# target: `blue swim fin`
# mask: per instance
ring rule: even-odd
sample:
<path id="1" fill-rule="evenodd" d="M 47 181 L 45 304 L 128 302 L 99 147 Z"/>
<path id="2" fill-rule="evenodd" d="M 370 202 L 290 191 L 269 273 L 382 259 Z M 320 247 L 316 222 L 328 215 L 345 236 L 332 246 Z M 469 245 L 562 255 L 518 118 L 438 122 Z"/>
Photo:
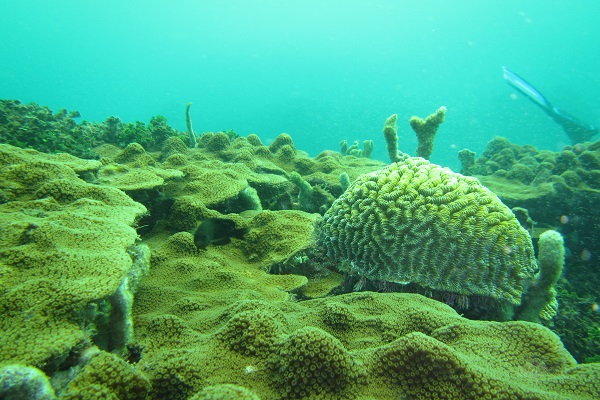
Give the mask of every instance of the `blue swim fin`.
<path id="1" fill-rule="evenodd" d="M 555 107 L 536 89 L 529 83 L 507 68 L 503 66 L 503 77 L 508 83 L 519 91 L 541 108 L 548 115 L 561 126 L 573 144 L 589 141 L 594 135 L 600 132 L 599 128 L 581 121 L 570 114 Z"/>
<path id="2" fill-rule="evenodd" d="M 536 89 L 530 84 L 516 74 L 511 71 L 507 68 L 503 66 L 503 78 L 512 86 L 518 90 L 526 96 L 536 104 L 544 109 L 552 109 L 552 106 L 546 98 Z"/>

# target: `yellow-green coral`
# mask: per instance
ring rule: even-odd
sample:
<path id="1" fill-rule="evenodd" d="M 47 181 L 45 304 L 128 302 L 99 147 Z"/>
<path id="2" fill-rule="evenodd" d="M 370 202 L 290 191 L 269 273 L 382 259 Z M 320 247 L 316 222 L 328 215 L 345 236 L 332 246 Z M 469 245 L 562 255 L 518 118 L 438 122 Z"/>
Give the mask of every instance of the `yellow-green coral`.
<path id="1" fill-rule="evenodd" d="M 197 143 L 196 139 L 196 135 L 193 129 L 192 124 L 192 120 L 190 114 L 190 108 L 192 103 L 188 102 L 186 106 L 186 113 L 185 111 L 186 119 L 186 125 L 188 132 L 190 143 L 190 147 L 195 148 Z"/>
<path id="2" fill-rule="evenodd" d="M 213 152 L 217 152 L 225 150 L 231 144 L 229 137 L 223 132 L 218 132 L 216 133 L 212 132 L 208 132 L 202 134 L 199 139 L 198 143 L 198 147 L 205 148 Z"/>
<path id="3" fill-rule="evenodd" d="M 276 137 L 273 142 L 269 145 L 269 149 L 271 153 L 275 154 L 276 153 L 284 146 L 290 146 L 293 150 L 294 154 L 296 152 L 295 147 L 292 139 L 290 135 L 286 133 L 282 133 Z"/>
<path id="4" fill-rule="evenodd" d="M 114 161 L 121 164 L 126 164 L 132 167 L 142 167 L 146 166 L 155 165 L 156 162 L 152 156 L 148 154 L 145 150 L 140 144 L 136 143 L 131 143 L 120 153 L 115 157 Z"/>
<path id="5" fill-rule="evenodd" d="M 189 400 L 261 400 L 258 396 L 249 390 L 243 387 L 232 384 L 223 384 L 206 387 L 199 393 L 191 397 Z"/>
<path id="6" fill-rule="evenodd" d="M 146 377 L 135 368 L 126 362 L 112 354 L 104 352 L 100 352 L 92 356 L 90 360 L 68 385 L 66 389 L 61 394 L 60 398 L 71 400 L 102 399 L 129 399 L 133 400 L 138 399 L 146 399 L 150 389 L 150 384 Z"/>
<path id="7" fill-rule="evenodd" d="M 350 261 L 342 264 L 339 269 L 375 280 L 405 283 L 412 282 L 427 288 L 469 295 L 486 296 L 516 304 L 520 303 L 524 282 L 533 277 L 536 267 L 531 240 L 528 234 L 520 225 L 512 213 L 497 197 L 474 178 L 463 176 L 419 158 L 410 158 L 404 162 L 392 164 L 388 168 L 360 176 L 333 205 L 325 215 L 319 238 L 330 256 L 340 261 Z"/>
<path id="8" fill-rule="evenodd" d="M 577 365 L 552 332 L 540 325 L 523 322 L 499 323 L 464 319 L 446 305 L 419 295 L 394 293 L 355 293 L 300 302 L 265 300 L 230 300 L 244 288 L 223 285 L 221 296 L 212 299 L 213 307 L 207 307 L 210 297 L 200 291 L 191 293 L 185 285 L 172 286 L 165 282 L 170 292 L 180 298 L 197 297 L 196 308 L 170 311 L 182 316 L 165 315 L 163 319 L 177 322 L 163 325 L 158 334 L 155 323 L 143 324 L 148 314 L 139 314 L 141 340 L 146 350 L 140 366 L 153 383 L 154 399 L 164 395 L 179 396 L 208 391 L 208 387 L 235 382 L 239 391 L 253 393 L 262 398 L 349 398 L 387 399 L 392 398 L 555 398 L 592 399 L 600 393 L 600 367 L 596 365 Z M 258 298 L 256 293 L 248 292 L 247 297 Z"/>
<path id="9" fill-rule="evenodd" d="M 29 180 L 33 196 L 27 195 L 0 205 L 0 268 L 2 279 L 0 318 L 0 358 L 5 361 L 41 366 L 50 371 L 62 363 L 71 350 L 90 340 L 92 335 L 86 326 L 96 316 L 83 312 L 92 304 L 115 294 L 124 281 L 133 264 L 132 259 L 126 250 L 137 238 L 137 233 L 131 226 L 146 209 L 117 189 L 90 185 L 73 175 L 65 174 L 64 168 L 48 168 L 45 174 L 36 175 L 36 179 L 30 179 L 27 165 L 31 164 L 32 172 L 40 162 L 40 154 L 34 154 L 30 161 L 25 158 L 21 160 L 21 174 L 11 174 L 13 165 L 0 163 L 0 176 L 15 182 Z M 49 155 L 47 162 L 53 162 Z"/>
<path id="10" fill-rule="evenodd" d="M 309 214 L 301 211 L 283 210 L 278 212 L 264 211 L 254 217 L 250 225 L 251 229 L 245 236 L 245 240 L 240 244 L 249 258 L 254 261 L 259 260 L 269 266 L 275 263 L 285 261 L 296 253 L 309 247 L 314 243 L 314 224 L 318 216 L 317 214 Z"/>
<path id="11" fill-rule="evenodd" d="M 31 163 L 38 162 L 43 162 L 70 168 L 75 172 L 79 174 L 84 172 L 95 171 L 102 165 L 100 161 L 94 160 L 84 160 L 67 153 L 51 154 L 42 153 L 31 149 L 23 149 L 6 144 L 0 144 L 0 165 L 15 164 L 19 164 L 23 162 Z"/>
<path id="12" fill-rule="evenodd" d="M 365 372 L 363 365 L 357 362 L 339 340 L 321 329 L 311 327 L 307 327 L 295 331 L 278 344 L 277 357 L 274 367 L 277 370 L 282 393 L 285 398 L 304 398 L 335 393 L 341 398 L 354 385 L 360 382 Z"/>
<path id="13" fill-rule="evenodd" d="M 549 320 L 556 314 L 558 306 L 554 287 L 561 276 L 565 260 L 565 254 L 563 238 L 559 232 L 549 230 L 542 233 L 539 238 L 539 258 L 540 272 L 536 275 L 535 279 L 528 290 L 521 309 L 518 314 L 519 319 L 535 322 L 540 322 L 540 320 Z"/>
<path id="14" fill-rule="evenodd" d="M 126 191 L 151 189 L 163 185 L 164 179 L 157 175 L 150 167 L 134 168 L 129 168 L 123 165 L 110 164 L 100 169 L 98 176 L 101 183 L 105 185 L 110 186 Z"/>
<path id="15" fill-rule="evenodd" d="M 386 119 L 385 124 L 383 129 L 384 137 L 386 142 L 388 154 L 391 162 L 396 162 L 400 161 L 398 154 L 398 149 L 397 120 L 397 114 L 394 114 Z"/>
<path id="16" fill-rule="evenodd" d="M 51 385 L 50 380 L 42 371 L 36 368 L 18 364 L 12 365 L 4 365 L 0 367 L 0 398 L 5 399 L 25 399 L 48 400 L 56 400 L 55 391 Z"/>
<path id="17" fill-rule="evenodd" d="M 277 340 L 278 336 L 282 334 L 282 330 L 280 325 L 272 315 L 262 310 L 247 310 L 234 315 L 227 323 L 218 336 L 221 341 L 233 351 L 246 355 L 264 355 L 269 353 Z"/>
<path id="18" fill-rule="evenodd" d="M 430 115 L 424 120 L 416 116 L 411 117 L 409 121 L 410 124 L 417 136 L 418 144 L 416 151 L 416 156 L 429 159 L 433 150 L 435 136 L 440 124 L 445 120 L 446 107 L 442 106 L 434 113 Z"/>
<path id="19" fill-rule="evenodd" d="M 481 324 L 475 323 L 443 327 L 429 336 L 419 332 L 410 333 L 374 352 L 377 362 L 376 374 L 380 376 L 383 382 L 402 388 L 409 398 L 446 399 L 518 398 L 568 398 L 573 395 L 568 386 L 555 386 L 555 374 L 571 371 L 575 364 L 568 354 L 562 349 L 558 340 L 535 326 Z M 594 393 L 596 389 L 586 390 L 580 385 L 575 384 L 584 398 Z M 506 340 L 510 341 L 513 346 L 506 346 Z M 461 335 L 454 331 L 466 333 Z"/>
<path id="20" fill-rule="evenodd" d="M 175 136 L 171 136 L 164 141 L 162 145 L 161 152 L 161 159 L 166 159 L 171 156 L 175 154 L 179 154 L 184 155 L 187 153 L 187 148 L 185 144 L 179 137 Z M 190 147 L 195 147 L 195 143 L 194 145 Z"/>

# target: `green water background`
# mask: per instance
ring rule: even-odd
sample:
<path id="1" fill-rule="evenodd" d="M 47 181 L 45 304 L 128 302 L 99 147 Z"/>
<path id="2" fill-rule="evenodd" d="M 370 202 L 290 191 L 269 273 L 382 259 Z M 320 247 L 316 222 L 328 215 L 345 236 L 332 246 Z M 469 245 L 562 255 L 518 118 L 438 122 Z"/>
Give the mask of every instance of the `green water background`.
<path id="1" fill-rule="evenodd" d="M 439 132 L 432 161 L 458 169 L 457 151 L 466 147 L 481 153 L 489 139 L 502 134 L 517 143 L 557 151 L 570 142 L 562 130 L 539 109 L 503 81 L 501 67 L 505 65 L 534 85 L 554 104 L 589 123 L 600 125 L 600 2 L 594 0 L 560 1 L 537 0 L 399 1 L 318 1 L 216 0 L 129 1 L 0 1 L 0 98 L 12 98 L 81 112 L 83 119 L 101 121 L 113 114 L 128 122 L 149 120 L 152 115 L 165 115 L 172 126 L 185 131 L 184 109 L 191 100 L 194 126 L 198 132 L 234 129 L 239 135 L 257 134 L 267 143 L 283 131 L 292 135 L 297 147 L 314 155 L 325 149 L 339 150 L 338 141 L 375 139 L 375 158 L 388 161 L 381 130 L 387 116 L 398 113 L 401 150 L 413 154 L 417 142 L 407 122 L 412 114 L 424 117 L 443 105 L 448 109 L 446 121 Z"/>

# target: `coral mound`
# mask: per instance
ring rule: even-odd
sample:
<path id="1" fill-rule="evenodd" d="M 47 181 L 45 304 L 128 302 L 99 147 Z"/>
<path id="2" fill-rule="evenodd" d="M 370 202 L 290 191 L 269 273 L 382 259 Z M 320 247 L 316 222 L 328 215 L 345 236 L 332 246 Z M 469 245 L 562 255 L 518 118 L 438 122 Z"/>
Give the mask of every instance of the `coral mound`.
<path id="1" fill-rule="evenodd" d="M 520 225 L 510 210 L 490 191 L 480 184 L 477 179 L 463 176 L 419 158 L 410 158 L 405 161 L 359 177 L 332 206 L 325 215 L 320 234 L 320 240 L 330 256 L 342 262 L 340 269 L 372 280 L 405 283 L 412 282 L 423 287 L 466 295 L 480 295 L 520 305 L 524 282 L 533 277 L 537 267 L 530 236 Z"/>

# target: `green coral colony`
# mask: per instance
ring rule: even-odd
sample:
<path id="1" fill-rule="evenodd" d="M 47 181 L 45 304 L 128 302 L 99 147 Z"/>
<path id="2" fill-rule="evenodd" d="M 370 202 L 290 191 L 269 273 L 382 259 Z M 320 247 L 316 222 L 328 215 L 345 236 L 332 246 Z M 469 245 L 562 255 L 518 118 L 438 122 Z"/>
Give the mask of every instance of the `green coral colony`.
<path id="1" fill-rule="evenodd" d="M 374 280 L 407 283 L 413 282 L 427 288 L 466 295 L 479 295 L 519 305 L 524 284 L 533 278 L 537 268 L 529 235 L 520 225 L 510 210 L 491 192 L 480 184 L 475 178 L 462 176 L 420 158 L 408 158 L 407 160 L 359 177 L 341 197 L 336 200 L 325 215 L 321 232 L 321 240 L 330 255 L 339 260 L 345 260 L 340 269 Z"/>
<path id="2" fill-rule="evenodd" d="M 234 131 L 195 134 L 187 104 L 185 133 L 170 128 L 163 117 L 155 117 L 148 123 L 129 124 L 112 117 L 100 124 L 73 121 L 78 115 L 14 101 L 0 101 L 0 318 L 0 398 L 39 399 L 459 399 L 591 399 L 600 398 L 600 366 L 592 362 L 600 355 L 598 318 L 589 301 L 596 275 L 587 255 L 597 253 L 600 221 L 594 207 L 586 208 L 588 224 L 565 220 L 563 209 L 597 201 L 600 152 L 599 142 L 573 145 L 557 153 L 516 146 L 496 138 L 479 158 L 467 150 L 461 151 L 462 175 L 427 161 L 446 111 L 444 106 L 425 119 L 414 117 L 409 121 L 418 136 L 417 158 L 398 151 L 397 114 L 387 118 L 383 129 L 391 164 L 370 159 L 375 141 L 340 142 L 341 152 L 325 151 L 313 158 L 295 147 L 291 135 L 281 134 L 267 147 L 256 134 L 241 138 Z M 582 257 L 565 262 L 565 243 Z M 210 240 L 197 243 L 211 222 Z M 584 281 L 571 270 L 586 271 Z"/>

